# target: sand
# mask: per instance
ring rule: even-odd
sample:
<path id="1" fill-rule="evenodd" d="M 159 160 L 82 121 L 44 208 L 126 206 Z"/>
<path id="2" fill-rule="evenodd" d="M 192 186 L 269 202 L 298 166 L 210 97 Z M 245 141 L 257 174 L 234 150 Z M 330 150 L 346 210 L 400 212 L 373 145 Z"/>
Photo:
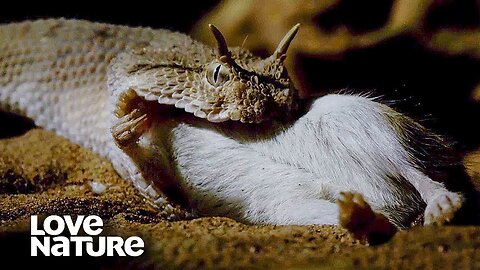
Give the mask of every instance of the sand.
<path id="1" fill-rule="evenodd" d="M 228 218 L 216 217 L 191 219 L 188 213 L 178 208 L 158 211 L 152 208 L 129 183 L 119 178 L 108 161 L 50 132 L 39 129 L 33 129 L 22 135 L 0 140 L 0 251 L 4 264 L 12 263 L 20 269 L 33 262 L 39 267 L 62 268 L 66 265 L 95 269 L 153 269 L 331 269 L 386 268 L 401 269 L 410 268 L 433 269 L 480 269 L 480 227 L 451 226 L 437 227 L 418 227 L 398 233 L 391 241 L 379 246 L 371 246 L 353 239 L 344 229 L 333 226 L 254 226 L 242 224 Z M 101 216 L 105 222 L 104 234 L 125 236 L 138 235 L 146 241 L 146 252 L 138 258 L 33 258 L 29 257 L 30 241 L 29 219 L 34 213 L 43 217 L 52 214 L 95 214 Z M 471 174 L 478 176 L 480 171 L 476 160 L 480 160 L 478 152 L 468 157 Z M 106 191 L 97 195 L 91 187 L 91 182 L 100 183 L 106 186 Z"/>

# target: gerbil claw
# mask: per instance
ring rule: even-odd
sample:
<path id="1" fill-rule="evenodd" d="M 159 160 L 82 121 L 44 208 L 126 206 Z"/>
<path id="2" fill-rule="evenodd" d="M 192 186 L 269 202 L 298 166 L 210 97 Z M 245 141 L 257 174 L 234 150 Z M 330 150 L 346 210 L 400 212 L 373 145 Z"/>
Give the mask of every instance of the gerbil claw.
<path id="1" fill-rule="evenodd" d="M 149 123 L 147 114 L 142 113 L 139 109 L 134 109 L 134 110 L 120 118 L 114 123 L 111 129 L 111 132 L 116 144 L 120 147 L 126 147 L 137 141 L 142 134 L 148 129 Z"/>

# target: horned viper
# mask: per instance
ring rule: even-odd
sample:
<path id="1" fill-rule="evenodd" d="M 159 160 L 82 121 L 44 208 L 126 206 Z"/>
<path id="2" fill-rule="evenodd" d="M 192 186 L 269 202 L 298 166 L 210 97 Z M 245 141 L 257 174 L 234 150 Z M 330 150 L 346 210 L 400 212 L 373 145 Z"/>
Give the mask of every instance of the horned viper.
<path id="1" fill-rule="evenodd" d="M 444 184 L 450 180 L 442 166 L 448 163 L 434 160 L 429 156 L 432 149 L 448 149 L 442 138 L 432 133 L 414 121 L 383 104 L 365 96 L 333 94 L 302 103 L 283 65 L 288 46 L 298 30 L 298 25 L 293 27 L 270 57 L 262 59 L 241 48 L 229 48 L 219 29 L 210 26 L 218 48 L 207 46 L 183 34 L 169 31 L 111 25 L 78 20 L 50 19 L 0 25 L 0 108 L 32 118 L 38 126 L 51 130 L 109 159 L 122 178 L 129 180 L 154 204 L 162 202 L 166 196 L 182 202 L 204 215 L 222 215 L 250 223 L 287 224 L 339 224 L 337 201 L 356 200 L 351 196 L 345 196 L 343 191 L 360 193 L 374 210 L 383 214 L 398 227 L 406 227 L 420 212 L 425 214 L 425 224 L 443 224 L 451 219 L 464 201 L 463 194 L 447 190 Z"/>

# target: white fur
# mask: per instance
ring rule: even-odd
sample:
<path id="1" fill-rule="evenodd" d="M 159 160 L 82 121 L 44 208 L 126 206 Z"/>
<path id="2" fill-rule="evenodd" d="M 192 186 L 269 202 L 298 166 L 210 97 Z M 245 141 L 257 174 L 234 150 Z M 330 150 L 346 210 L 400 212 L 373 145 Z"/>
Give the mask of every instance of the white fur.
<path id="1" fill-rule="evenodd" d="M 352 191 L 361 193 L 374 210 L 382 212 L 399 226 L 406 226 L 408 215 L 422 210 L 423 201 L 427 203 L 426 224 L 440 222 L 458 208 L 458 204 L 452 203 L 450 209 L 445 202 L 449 200 L 461 205 L 462 197 L 445 189 L 443 184 L 433 181 L 413 165 L 412 157 L 402 145 L 400 137 L 385 119 L 384 115 L 395 111 L 366 97 L 346 95 L 328 95 L 314 101 L 309 111 L 291 126 L 278 128 L 276 134 L 256 139 L 245 133 L 219 129 L 213 124 L 188 124 L 180 121 L 170 126 L 160 123 L 141 139 L 137 154 L 129 154 L 137 164 L 145 163 L 145 157 L 155 157 L 158 153 L 162 157 L 150 163 L 150 167 L 159 171 L 177 170 L 169 173 L 179 181 L 197 210 L 204 215 L 221 215 L 251 223 L 274 224 L 338 224 L 338 209 L 336 202 L 340 191 Z M 167 152 L 171 154 L 170 161 L 164 158 Z M 436 207 L 441 204 L 444 209 Z"/>

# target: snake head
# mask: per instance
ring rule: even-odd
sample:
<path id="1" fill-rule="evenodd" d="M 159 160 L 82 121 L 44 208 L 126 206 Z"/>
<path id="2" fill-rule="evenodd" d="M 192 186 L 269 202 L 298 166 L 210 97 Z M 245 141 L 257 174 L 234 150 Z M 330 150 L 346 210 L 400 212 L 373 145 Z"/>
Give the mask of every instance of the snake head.
<path id="1" fill-rule="evenodd" d="M 216 59 L 207 64 L 204 70 L 203 87 L 206 93 L 211 93 L 216 102 L 213 109 L 206 117 L 209 121 L 216 122 L 235 120 L 245 123 L 258 123 L 269 119 L 287 117 L 297 108 L 298 94 L 291 81 L 287 71 L 283 64 L 288 47 L 299 29 L 298 23 L 284 37 L 273 54 L 265 60 L 254 56 L 249 52 L 240 48 L 229 49 L 221 32 L 213 24 L 209 26 L 217 42 L 217 48 Z"/>
<path id="2" fill-rule="evenodd" d="M 211 122 L 238 121 L 245 123 L 258 123 L 272 119 L 281 120 L 290 119 L 292 112 L 296 110 L 299 99 L 297 91 L 291 82 L 287 71 L 283 64 L 288 47 L 298 30 L 299 25 L 294 26 L 285 36 L 274 53 L 265 59 L 260 58 L 241 48 L 228 48 L 225 39 L 218 29 L 209 25 L 217 41 L 217 50 L 195 41 L 180 33 L 164 32 L 158 32 L 168 38 L 161 38 L 155 39 L 147 46 L 128 52 L 121 53 L 114 59 L 109 67 L 107 85 L 115 106 L 119 106 L 119 97 L 126 91 L 134 90 L 137 95 L 145 100 L 159 103 L 165 105 L 173 105 L 195 115 L 200 118 L 204 118 Z"/>

